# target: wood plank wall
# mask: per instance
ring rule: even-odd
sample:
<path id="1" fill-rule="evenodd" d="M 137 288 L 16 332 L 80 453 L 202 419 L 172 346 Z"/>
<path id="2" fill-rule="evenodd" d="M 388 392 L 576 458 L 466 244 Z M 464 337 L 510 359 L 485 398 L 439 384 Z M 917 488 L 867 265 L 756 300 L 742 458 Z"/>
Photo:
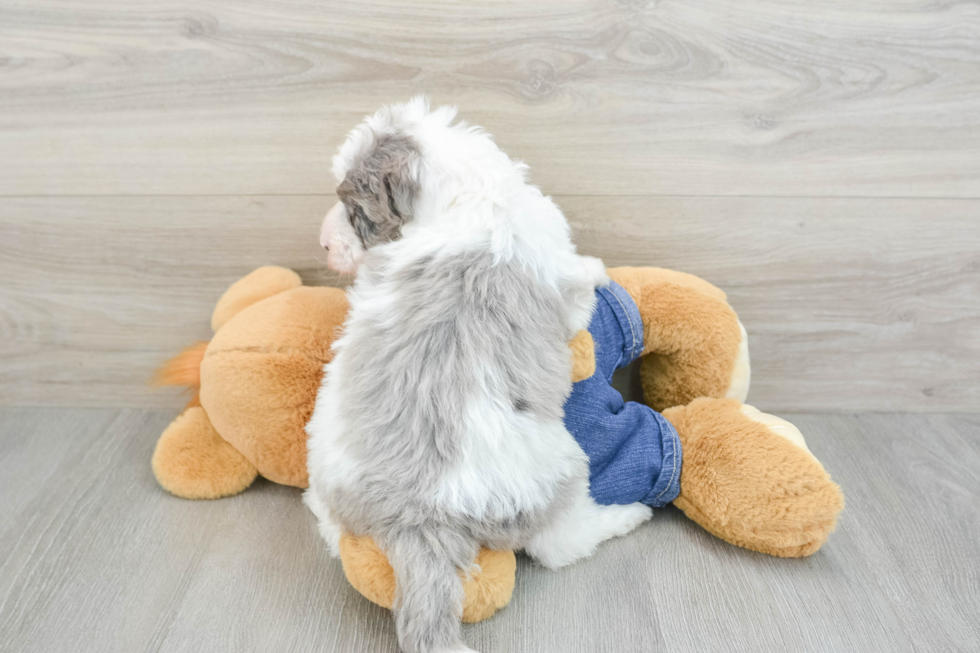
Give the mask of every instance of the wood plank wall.
<path id="1" fill-rule="evenodd" d="M 260 264 L 296 267 L 310 284 L 343 282 L 325 271 L 315 242 L 318 220 L 333 201 L 328 162 L 344 133 L 377 106 L 423 92 L 491 131 L 507 152 L 530 163 L 533 178 L 565 208 L 581 249 L 614 265 L 660 265 L 700 274 L 726 290 L 749 331 L 754 367 L 751 401 L 771 411 L 980 410 L 980 4 L 963 2 L 753 0 L 749 2 L 521 0 L 481 3 L 445 1 L 179 0 L 0 0 L 0 405 L 177 406 L 177 394 L 146 389 L 145 380 L 156 365 L 193 339 L 206 338 L 209 310 L 226 285 Z"/>

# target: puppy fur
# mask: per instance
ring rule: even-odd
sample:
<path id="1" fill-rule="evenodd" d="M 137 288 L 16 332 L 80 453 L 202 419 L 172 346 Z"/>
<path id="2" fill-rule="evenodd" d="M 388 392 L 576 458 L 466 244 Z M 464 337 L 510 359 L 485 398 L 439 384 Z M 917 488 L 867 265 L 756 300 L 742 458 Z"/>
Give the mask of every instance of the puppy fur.
<path id="1" fill-rule="evenodd" d="M 386 553 L 395 572 L 397 590 L 393 607 L 400 646 L 408 653 L 465 651 L 459 624 L 463 594 L 457 570 L 471 570 L 478 548 L 523 549 L 545 566 L 556 568 L 589 555 L 602 540 L 628 532 L 651 515 L 646 505 L 597 506 L 588 493 L 588 460 L 562 424 L 564 402 L 571 390 L 569 340 L 587 326 L 594 306 L 594 287 L 608 282 L 602 262 L 577 255 L 565 218 L 554 203 L 526 181 L 526 165 L 511 161 L 481 129 L 454 122 L 455 110 L 447 106 L 431 111 L 423 98 L 382 109 L 353 130 L 333 161 L 340 202 L 327 213 L 321 235 L 332 269 L 358 273 L 349 294 L 350 310 L 308 424 L 310 487 L 304 495 L 334 556 L 342 531 L 371 535 Z"/>

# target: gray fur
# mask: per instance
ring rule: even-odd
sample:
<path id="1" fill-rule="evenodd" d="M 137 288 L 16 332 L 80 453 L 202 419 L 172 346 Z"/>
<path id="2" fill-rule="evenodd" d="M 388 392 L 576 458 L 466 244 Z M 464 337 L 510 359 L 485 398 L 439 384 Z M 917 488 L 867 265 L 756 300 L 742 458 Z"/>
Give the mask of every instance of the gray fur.
<path id="1" fill-rule="evenodd" d="M 512 410 L 530 412 L 545 420 L 562 420 L 564 402 L 571 389 L 563 300 L 558 292 L 541 286 L 517 265 L 495 263 L 490 253 L 478 251 L 423 259 L 385 281 L 395 281 L 399 290 L 389 327 L 383 324 L 363 325 L 346 335 L 343 401 L 349 450 L 361 460 L 369 461 L 369 470 L 357 480 L 355 492 L 336 491 L 326 498 L 334 515 L 348 531 L 370 534 L 387 553 L 395 571 L 397 591 L 395 610 L 400 645 L 410 653 L 458 646 L 462 590 L 455 570 L 469 568 L 480 545 L 501 549 L 519 548 L 559 511 L 563 511 L 573 483 L 587 477 L 585 464 L 557 490 L 550 507 L 531 514 L 509 510 L 476 518 L 448 512 L 434 504 L 434 489 L 444 475 L 459 465 L 464 406 L 481 391 L 480 365 L 491 361 L 501 380 Z M 383 247 L 367 253 L 351 296 L 379 282 L 387 267 Z"/>
<path id="2" fill-rule="evenodd" d="M 338 196 L 347 209 L 348 218 L 365 248 L 397 239 L 402 225 L 411 219 L 412 206 L 419 189 L 417 174 L 420 151 L 419 146 L 410 136 L 399 133 L 380 136 L 374 146 L 353 164 L 337 189 Z"/>
<path id="3" fill-rule="evenodd" d="M 541 488 L 555 493 L 547 508 L 523 513 L 502 492 L 497 507 L 457 514 L 435 503 L 436 489 L 443 478 L 461 465 L 465 408 L 491 381 L 478 377 L 492 367 L 493 396 L 505 398 L 503 410 L 532 414 L 542 421 L 561 422 L 564 402 L 571 390 L 566 301 L 558 291 L 544 286 L 517 265 L 496 262 L 492 254 L 483 251 L 425 256 L 395 272 L 383 245 L 401 237 L 401 227 L 410 220 L 419 188 L 420 147 L 411 137 L 398 133 L 383 135 L 352 164 L 337 192 L 366 252 L 351 293 L 352 303 L 382 282 L 397 288 L 396 303 L 385 320 L 359 326 L 345 335 L 343 354 L 345 371 L 340 400 L 347 454 L 364 462 L 359 477 L 322 497 L 335 518 L 346 531 L 371 535 L 388 556 L 396 577 L 395 617 L 400 646 L 409 653 L 456 649 L 461 646 L 459 621 L 464 593 L 456 571 L 469 569 L 481 544 L 496 549 L 519 549 L 558 513 L 566 510 L 575 485 L 588 477 L 584 454 L 577 469 L 557 487 Z"/>

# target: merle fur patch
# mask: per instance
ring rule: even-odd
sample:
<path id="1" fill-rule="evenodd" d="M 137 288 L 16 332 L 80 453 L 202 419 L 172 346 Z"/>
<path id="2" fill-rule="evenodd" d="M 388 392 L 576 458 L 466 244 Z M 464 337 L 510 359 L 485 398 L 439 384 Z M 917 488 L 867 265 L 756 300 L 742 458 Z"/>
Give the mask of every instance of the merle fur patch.
<path id="1" fill-rule="evenodd" d="M 402 226 L 411 219 L 413 203 L 419 191 L 418 173 L 419 147 L 409 135 L 398 133 L 380 136 L 372 147 L 351 166 L 337 190 L 338 198 L 344 203 L 351 224 L 366 249 L 374 245 L 398 239 Z"/>

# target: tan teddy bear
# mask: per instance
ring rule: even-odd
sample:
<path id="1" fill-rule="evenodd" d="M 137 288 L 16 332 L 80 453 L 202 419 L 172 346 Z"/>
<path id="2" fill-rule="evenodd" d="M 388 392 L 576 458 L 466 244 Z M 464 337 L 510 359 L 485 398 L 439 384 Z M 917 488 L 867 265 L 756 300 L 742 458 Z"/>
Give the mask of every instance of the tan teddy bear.
<path id="1" fill-rule="evenodd" d="M 743 404 L 750 376 L 746 335 L 722 291 L 692 275 L 655 268 L 613 268 L 608 273 L 633 299 L 642 318 L 643 338 L 640 374 L 646 403 L 663 414 L 676 430 L 683 450 L 679 494 L 673 503 L 708 531 L 730 543 L 777 556 L 796 557 L 812 554 L 825 542 L 843 505 L 842 495 L 792 424 Z M 158 382 L 198 389 L 189 406 L 161 435 L 151 463 L 160 485 L 179 497 L 210 500 L 246 490 L 259 474 L 276 483 L 307 487 L 305 423 L 310 418 L 325 364 L 331 360 L 330 347 L 344 321 L 348 306 L 342 289 L 305 286 L 293 271 L 265 266 L 234 283 L 218 302 L 212 316 L 213 340 L 189 348 L 162 367 Z M 513 552 L 483 550 L 478 555 L 479 572 L 465 578 L 464 622 L 487 618 L 511 599 L 516 564 Z M 341 557 L 346 575 L 354 587 L 372 601 L 390 607 L 395 592 L 394 577 L 385 555 L 370 538 L 348 534 L 341 541 Z M 588 378 L 596 370 L 590 334 L 584 331 L 571 342 L 574 381 Z"/>

